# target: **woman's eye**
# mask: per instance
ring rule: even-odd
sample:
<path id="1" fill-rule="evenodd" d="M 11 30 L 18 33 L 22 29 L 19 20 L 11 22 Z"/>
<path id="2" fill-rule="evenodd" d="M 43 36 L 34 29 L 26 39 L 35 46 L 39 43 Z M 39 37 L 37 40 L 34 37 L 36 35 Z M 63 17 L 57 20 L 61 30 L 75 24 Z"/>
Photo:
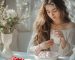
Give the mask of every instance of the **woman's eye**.
<path id="1" fill-rule="evenodd" d="M 53 12 L 56 12 L 57 10 L 58 9 L 54 9 Z"/>
<path id="2" fill-rule="evenodd" d="M 47 13 L 50 13 L 50 11 L 47 11 Z"/>
<path id="3" fill-rule="evenodd" d="M 46 12 L 49 13 L 51 12 Z"/>

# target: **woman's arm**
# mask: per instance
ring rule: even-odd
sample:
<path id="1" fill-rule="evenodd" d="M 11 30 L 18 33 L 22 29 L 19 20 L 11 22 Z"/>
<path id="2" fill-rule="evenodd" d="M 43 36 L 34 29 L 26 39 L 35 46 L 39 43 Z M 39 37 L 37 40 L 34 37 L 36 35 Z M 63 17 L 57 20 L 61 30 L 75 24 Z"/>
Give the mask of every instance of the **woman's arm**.
<path id="1" fill-rule="evenodd" d="M 72 51 L 72 47 L 73 49 L 72 44 L 71 42 L 75 40 L 75 37 L 72 36 L 75 36 L 75 31 L 74 30 L 70 30 L 66 33 L 65 29 L 62 33 L 62 31 L 55 31 L 56 36 L 59 38 L 60 38 L 60 43 L 59 50 L 58 51 L 60 55 L 71 55 Z M 65 35 L 63 33 L 64 31 Z M 66 39 L 65 37 L 66 35 Z"/>
<path id="2" fill-rule="evenodd" d="M 37 33 L 33 32 L 30 40 L 29 43 L 27 50 L 27 53 L 35 53 L 35 47 L 36 47 L 33 42 L 34 40 L 34 38 L 36 34 Z"/>
<path id="3" fill-rule="evenodd" d="M 40 44 L 39 44 L 35 46 L 34 43 L 34 37 L 35 37 L 37 33 L 35 32 L 33 32 L 31 38 L 31 39 L 28 46 L 27 51 L 28 53 L 32 53 L 35 54 L 40 52 L 42 48 L 41 48 Z"/>
<path id="4" fill-rule="evenodd" d="M 63 48 L 62 49 L 62 45 L 60 45 L 59 49 L 59 53 L 61 53 L 61 55 L 71 55 L 72 53 L 73 45 L 75 45 L 75 29 L 71 29 L 68 33 L 70 34 L 67 35 L 66 33 L 67 37 L 66 44 L 62 44 L 66 46 Z"/>
<path id="5" fill-rule="evenodd" d="M 30 39 L 29 45 L 27 51 L 29 53 L 39 54 L 42 50 L 50 48 L 54 43 L 53 40 L 51 40 L 45 41 L 35 46 L 34 43 L 34 37 L 36 34 L 37 33 L 33 33 L 32 36 L 31 41 Z"/>

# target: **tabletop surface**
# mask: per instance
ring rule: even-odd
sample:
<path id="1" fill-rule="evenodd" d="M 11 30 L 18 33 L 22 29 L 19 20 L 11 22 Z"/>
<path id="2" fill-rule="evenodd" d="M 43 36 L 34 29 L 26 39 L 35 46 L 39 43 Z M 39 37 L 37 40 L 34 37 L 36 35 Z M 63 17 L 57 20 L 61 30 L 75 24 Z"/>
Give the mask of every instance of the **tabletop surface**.
<path id="1" fill-rule="evenodd" d="M 28 54 L 25 52 L 16 52 L 14 51 L 13 53 L 15 56 L 24 58 L 26 60 L 37 60 L 35 58 L 36 56 Z M 65 56 L 66 57 L 58 57 L 58 59 L 56 60 L 69 60 L 69 57 Z M 4 58 L 0 56 L 0 60 L 8 60 Z M 42 60 L 46 60 L 48 59 L 44 59 Z"/>

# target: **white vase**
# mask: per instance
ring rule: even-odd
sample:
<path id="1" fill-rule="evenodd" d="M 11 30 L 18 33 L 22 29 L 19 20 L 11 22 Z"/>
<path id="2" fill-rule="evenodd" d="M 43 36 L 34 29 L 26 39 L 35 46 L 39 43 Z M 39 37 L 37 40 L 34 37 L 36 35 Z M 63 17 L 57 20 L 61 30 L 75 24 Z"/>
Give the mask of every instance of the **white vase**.
<path id="1" fill-rule="evenodd" d="M 2 56 L 6 58 L 10 58 L 13 54 L 10 48 L 10 46 L 12 42 L 12 32 L 11 34 L 7 34 L 1 33 L 2 44 L 3 43 L 4 44 L 2 52 Z"/>

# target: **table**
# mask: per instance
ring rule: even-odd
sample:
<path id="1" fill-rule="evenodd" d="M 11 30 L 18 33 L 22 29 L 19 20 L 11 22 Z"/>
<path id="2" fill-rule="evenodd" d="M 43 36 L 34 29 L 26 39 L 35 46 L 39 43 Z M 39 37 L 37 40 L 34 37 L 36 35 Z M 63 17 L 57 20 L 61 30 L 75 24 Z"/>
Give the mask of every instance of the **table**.
<path id="1" fill-rule="evenodd" d="M 67 56 L 63 56 L 65 57 L 58 57 L 58 59 L 56 60 L 69 60 L 69 57 Z"/>
<path id="2" fill-rule="evenodd" d="M 22 57 L 26 59 L 25 60 L 36 60 L 35 57 L 37 57 L 32 55 L 25 53 L 27 52 L 15 52 L 14 50 L 13 54 L 18 57 Z M 66 57 L 58 57 L 58 59 L 56 60 L 69 60 L 69 57 L 65 56 Z M 0 60 L 7 60 L 5 59 L 4 58 L 0 56 Z M 29 58 L 30 58 L 31 59 L 29 59 Z"/>
<path id="3" fill-rule="evenodd" d="M 25 58 L 25 60 L 35 60 L 35 57 L 34 56 L 29 54 L 25 52 L 21 52 L 13 51 L 13 56 L 15 56 L 21 58 Z M 10 60 L 5 58 L 1 56 L 0 56 L 0 60 Z"/>

